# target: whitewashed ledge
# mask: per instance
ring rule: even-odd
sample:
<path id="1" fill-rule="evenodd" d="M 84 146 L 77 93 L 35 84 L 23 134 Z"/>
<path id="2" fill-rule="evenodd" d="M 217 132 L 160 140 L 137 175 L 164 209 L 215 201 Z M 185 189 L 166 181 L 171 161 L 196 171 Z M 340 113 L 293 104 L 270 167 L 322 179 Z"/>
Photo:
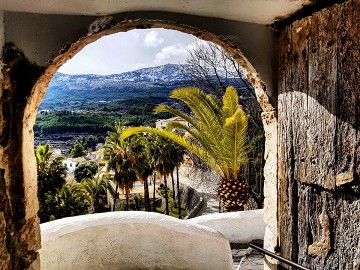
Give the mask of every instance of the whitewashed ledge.
<path id="1" fill-rule="evenodd" d="M 174 270 L 179 269 L 220 269 L 224 270 L 233 269 L 233 265 L 229 241 L 220 233 L 210 228 L 192 222 L 179 220 L 165 215 L 143 212 L 111 212 L 66 218 L 41 224 L 42 247 L 40 251 L 41 270 L 65 270 L 136 269 L 169 269 Z"/>
<path id="2" fill-rule="evenodd" d="M 230 243 L 247 243 L 253 240 L 264 239 L 266 225 L 263 219 L 264 215 L 263 208 L 258 210 L 244 211 L 238 212 L 222 213 L 206 215 L 187 220 L 186 222 L 193 224 L 199 224 L 213 229 L 221 233 L 228 239 Z"/>

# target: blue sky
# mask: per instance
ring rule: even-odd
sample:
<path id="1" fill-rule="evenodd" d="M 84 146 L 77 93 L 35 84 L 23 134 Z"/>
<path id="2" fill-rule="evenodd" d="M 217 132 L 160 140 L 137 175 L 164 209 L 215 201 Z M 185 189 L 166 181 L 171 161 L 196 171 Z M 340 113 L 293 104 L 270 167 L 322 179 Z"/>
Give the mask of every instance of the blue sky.
<path id="1" fill-rule="evenodd" d="M 141 68 L 162 65 L 170 63 L 178 64 L 184 63 L 187 55 L 187 47 L 191 47 L 198 39 L 194 36 L 177 31 L 155 28 L 156 29 L 134 30 L 128 31 L 106 36 L 88 45 L 60 68 L 59 72 L 70 74 L 112 74 L 135 70 Z"/>

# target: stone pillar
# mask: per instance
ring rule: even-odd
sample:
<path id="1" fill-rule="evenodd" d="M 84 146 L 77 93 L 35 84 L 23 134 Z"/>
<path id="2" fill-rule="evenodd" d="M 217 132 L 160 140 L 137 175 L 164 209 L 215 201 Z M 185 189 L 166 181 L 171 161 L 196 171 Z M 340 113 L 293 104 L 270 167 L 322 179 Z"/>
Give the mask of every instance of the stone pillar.
<path id="1" fill-rule="evenodd" d="M 40 248 L 40 228 L 38 214 L 37 186 L 36 167 L 32 141 L 24 141 L 29 135 L 25 137 L 23 133 L 32 133 L 32 129 L 23 123 L 30 122 L 23 118 L 25 109 L 32 88 L 36 80 L 42 72 L 41 68 L 32 64 L 11 44 L 4 44 L 4 34 L 3 14 L 0 14 L 0 42 L 3 47 L 0 78 L 0 269 L 40 269 L 38 249 Z"/>
<path id="2" fill-rule="evenodd" d="M 278 243 L 277 224 L 277 118 L 276 111 L 271 111 L 267 112 L 263 112 L 262 115 L 265 134 L 265 147 L 264 160 L 265 158 L 264 173 L 265 178 L 264 185 L 264 219 L 266 226 L 264 240 L 264 248 L 272 252 L 276 251 Z M 277 261 L 266 255 L 264 267 L 265 270 L 276 269 L 277 265 Z"/>

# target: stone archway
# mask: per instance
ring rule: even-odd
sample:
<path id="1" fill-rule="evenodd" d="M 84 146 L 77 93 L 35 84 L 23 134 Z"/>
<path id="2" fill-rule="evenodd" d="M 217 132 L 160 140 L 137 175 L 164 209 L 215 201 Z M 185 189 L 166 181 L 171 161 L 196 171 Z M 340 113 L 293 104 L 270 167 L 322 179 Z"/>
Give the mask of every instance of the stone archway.
<path id="1" fill-rule="evenodd" d="M 39 235 L 39 222 L 34 215 L 37 211 L 36 180 L 36 164 L 33 152 L 34 141 L 33 128 L 35 121 L 36 111 L 44 96 L 49 82 L 60 66 L 87 45 L 106 35 L 137 29 L 158 28 L 163 28 L 171 30 L 175 30 L 193 35 L 203 40 L 212 42 L 220 46 L 238 62 L 242 66 L 249 81 L 253 84 L 258 101 L 263 110 L 262 117 L 264 125 L 265 135 L 265 165 L 264 169 L 265 179 L 265 185 L 264 189 L 265 199 L 265 220 L 268 226 L 266 232 L 265 248 L 274 251 L 277 241 L 277 219 L 276 215 L 277 203 L 277 147 L 277 120 L 276 111 L 267 94 L 265 85 L 252 65 L 242 53 L 237 45 L 230 42 L 223 38 L 206 31 L 195 28 L 190 26 L 167 21 L 147 20 L 124 21 L 117 24 L 112 18 L 101 18 L 90 26 L 88 35 L 82 37 L 77 41 L 67 46 L 52 61 L 36 82 L 26 98 L 21 131 L 22 135 L 21 153 L 18 157 L 22 159 L 23 173 L 24 197 L 26 202 L 30 202 L 25 207 L 26 213 L 25 218 L 34 229 L 30 233 L 34 234 L 27 243 L 28 245 L 27 249 L 34 253 L 39 247 L 40 242 Z M 37 256 L 34 256 L 28 267 L 38 269 Z"/>

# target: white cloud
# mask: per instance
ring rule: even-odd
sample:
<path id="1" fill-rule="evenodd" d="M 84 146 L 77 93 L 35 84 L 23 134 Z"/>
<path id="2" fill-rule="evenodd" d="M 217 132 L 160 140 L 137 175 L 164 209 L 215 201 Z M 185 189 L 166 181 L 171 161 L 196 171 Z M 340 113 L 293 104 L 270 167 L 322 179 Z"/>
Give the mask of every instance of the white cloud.
<path id="1" fill-rule="evenodd" d="M 207 48 L 211 42 L 206 41 L 198 39 L 198 40 L 195 41 L 190 44 L 191 45 L 186 46 L 186 48 L 188 51 L 192 51 L 197 48 L 202 47 Z"/>
<path id="2" fill-rule="evenodd" d="M 164 40 L 159 34 L 157 31 L 150 31 L 145 37 L 144 42 L 145 46 L 150 47 L 156 47 L 164 42 Z"/>
<path id="3" fill-rule="evenodd" d="M 161 49 L 161 51 L 156 54 L 155 57 L 155 64 L 165 64 L 170 62 L 169 59 L 173 63 L 180 60 L 185 59 L 186 55 L 187 55 L 187 51 L 185 47 L 179 44 L 175 44 L 175 45 L 168 46 Z"/>
<path id="4" fill-rule="evenodd" d="M 65 64 L 58 71 L 70 74 L 112 74 L 124 72 L 142 68 L 171 63 L 177 64 L 184 63 L 187 55 L 185 47 L 197 40 L 194 36 L 176 31 L 163 29 L 137 29 L 126 32 L 122 32 L 111 35 L 105 36 L 94 42 L 88 45 Z"/>
<path id="5" fill-rule="evenodd" d="M 129 31 L 129 32 L 134 39 L 137 40 L 138 40 L 140 36 L 138 32 L 133 30 L 131 31 Z"/>

